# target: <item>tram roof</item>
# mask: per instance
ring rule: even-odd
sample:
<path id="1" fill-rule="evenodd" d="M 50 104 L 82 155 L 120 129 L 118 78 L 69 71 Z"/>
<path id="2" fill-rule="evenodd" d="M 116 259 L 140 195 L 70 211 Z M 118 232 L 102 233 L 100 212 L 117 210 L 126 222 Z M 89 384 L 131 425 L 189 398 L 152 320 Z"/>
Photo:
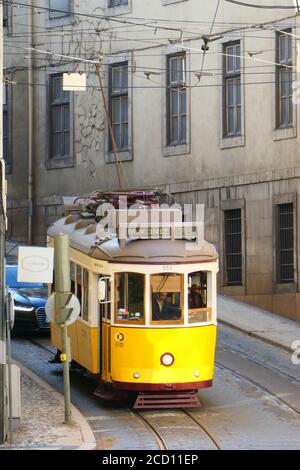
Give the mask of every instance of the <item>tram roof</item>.
<path id="1" fill-rule="evenodd" d="M 143 240 L 128 240 L 123 244 L 115 235 L 112 239 L 106 238 L 100 239 L 96 232 L 97 225 L 94 220 L 86 219 L 80 219 L 75 216 L 69 216 L 59 220 L 50 227 L 47 234 L 51 237 L 61 233 L 69 234 L 71 247 L 96 259 L 116 263 L 157 264 L 191 263 L 216 261 L 218 258 L 218 253 L 213 245 L 204 240 L 200 243 L 196 241 L 180 240 L 153 239 Z"/>

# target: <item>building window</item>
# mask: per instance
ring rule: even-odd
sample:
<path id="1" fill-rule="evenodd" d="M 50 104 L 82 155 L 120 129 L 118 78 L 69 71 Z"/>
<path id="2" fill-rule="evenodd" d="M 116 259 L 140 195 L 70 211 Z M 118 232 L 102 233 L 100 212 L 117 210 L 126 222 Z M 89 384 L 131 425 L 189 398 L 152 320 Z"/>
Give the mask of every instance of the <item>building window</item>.
<path id="1" fill-rule="evenodd" d="M 89 301 L 88 297 L 89 289 L 89 272 L 84 268 L 72 262 L 71 261 L 70 266 L 71 291 L 76 297 L 77 297 L 80 303 L 81 307 L 80 317 L 85 321 L 88 322 L 89 314 Z"/>
<path id="2" fill-rule="evenodd" d="M 289 203 L 287 204 L 281 204 L 277 206 L 277 245 L 276 249 L 277 255 L 277 281 L 279 284 L 292 283 L 295 281 L 294 274 L 294 224 L 293 203 Z"/>
<path id="3" fill-rule="evenodd" d="M 228 210 L 224 211 L 225 229 L 225 284 L 228 286 L 241 286 L 243 282 L 242 255 L 242 219 L 241 215 L 242 213 L 241 209 L 235 209 L 233 210 Z"/>
<path id="4" fill-rule="evenodd" d="M 49 0 L 49 6 L 50 10 L 49 15 L 50 19 L 55 19 L 65 17 L 70 15 L 70 0 Z"/>
<path id="5" fill-rule="evenodd" d="M 224 46 L 224 74 L 223 111 L 223 131 L 224 137 L 227 137 L 241 135 L 241 82 L 240 53 L 241 55 L 240 41 L 228 44 Z"/>
<path id="6" fill-rule="evenodd" d="M 128 4 L 128 0 L 109 0 L 109 7 L 116 7 L 122 5 L 126 5 Z"/>
<path id="7" fill-rule="evenodd" d="M 292 42 L 292 37 L 284 33 L 278 33 L 276 40 L 276 61 L 278 65 L 276 67 L 276 81 L 277 89 L 276 104 L 277 128 L 284 128 L 293 127 L 293 104 L 292 100 L 293 92 L 292 86 L 293 80 L 293 73 Z"/>
<path id="8" fill-rule="evenodd" d="M 3 26 L 4 30 L 7 30 L 9 25 L 9 7 L 8 3 L 3 3 Z"/>
<path id="9" fill-rule="evenodd" d="M 178 54 L 176 55 L 168 56 L 167 61 L 167 140 L 167 144 L 170 146 L 181 145 L 186 143 L 187 139 L 187 132 L 186 128 L 187 124 L 186 91 L 186 58 L 185 54 Z"/>
<path id="10" fill-rule="evenodd" d="M 6 162 L 10 161 L 9 160 L 9 114 L 8 93 L 8 87 L 5 83 L 4 85 L 3 100 L 3 157 Z"/>
<path id="11" fill-rule="evenodd" d="M 128 62 L 111 65 L 110 67 L 109 80 L 109 98 L 110 118 L 116 147 L 118 151 L 124 151 L 128 150 Z M 111 136 L 109 136 L 109 151 L 113 151 L 113 148 Z"/>
<path id="12" fill-rule="evenodd" d="M 70 157 L 70 93 L 63 90 L 63 78 L 62 74 L 51 76 L 50 83 L 50 96 L 51 118 L 51 128 L 50 135 L 51 139 L 50 144 L 50 158 L 54 158 L 58 159 Z"/>

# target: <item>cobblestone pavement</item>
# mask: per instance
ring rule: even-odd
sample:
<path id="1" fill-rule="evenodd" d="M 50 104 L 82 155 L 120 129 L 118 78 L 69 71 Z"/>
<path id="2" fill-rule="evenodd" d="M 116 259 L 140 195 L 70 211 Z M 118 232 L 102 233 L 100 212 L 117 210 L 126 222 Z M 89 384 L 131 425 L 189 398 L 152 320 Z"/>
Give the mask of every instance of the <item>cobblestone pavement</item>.
<path id="1" fill-rule="evenodd" d="M 58 402 L 55 396 L 48 390 L 35 381 L 23 371 L 21 371 L 21 409 L 22 417 L 19 431 L 15 430 L 13 434 L 13 446 L 8 445 L 0 446 L 0 449 L 55 449 L 76 449 L 82 445 L 82 437 L 81 430 L 78 424 L 67 425 L 63 424 L 64 416 L 64 407 L 62 403 Z"/>

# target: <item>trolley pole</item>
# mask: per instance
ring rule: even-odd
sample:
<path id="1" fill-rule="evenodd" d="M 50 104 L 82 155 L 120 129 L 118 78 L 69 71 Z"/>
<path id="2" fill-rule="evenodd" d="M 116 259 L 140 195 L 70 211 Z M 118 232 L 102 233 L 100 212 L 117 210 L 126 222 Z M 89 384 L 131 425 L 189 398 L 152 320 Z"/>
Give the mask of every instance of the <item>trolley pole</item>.
<path id="1" fill-rule="evenodd" d="M 66 322 L 70 314 L 70 310 L 67 306 L 71 296 L 70 274 L 69 251 L 69 236 L 65 234 L 59 234 L 54 237 L 54 245 L 55 285 L 55 321 L 60 326 L 62 334 L 62 347 L 61 360 L 63 364 L 63 377 L 64 389 L 65 411 L 65 424 L 72 424 L 71 415 L 70 381 L 69 365 L 71 361 L 70 344 L 70 339 L 67 332 L 67 326 Z"/>

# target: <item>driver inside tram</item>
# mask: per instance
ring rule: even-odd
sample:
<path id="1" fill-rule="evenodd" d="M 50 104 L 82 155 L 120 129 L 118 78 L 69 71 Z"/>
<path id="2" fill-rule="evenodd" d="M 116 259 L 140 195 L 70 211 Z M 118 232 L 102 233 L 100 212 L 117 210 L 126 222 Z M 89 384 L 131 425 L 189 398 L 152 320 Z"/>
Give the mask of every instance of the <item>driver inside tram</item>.
<path id="1" fill-rule="evenodd" d="M 179 309 L 176 305 L 172 304 L 171 296 L 166 292 L 153 293 L 152 306 L 152 321 L 174 320 L 178 320 L 181 314 Z"/>

